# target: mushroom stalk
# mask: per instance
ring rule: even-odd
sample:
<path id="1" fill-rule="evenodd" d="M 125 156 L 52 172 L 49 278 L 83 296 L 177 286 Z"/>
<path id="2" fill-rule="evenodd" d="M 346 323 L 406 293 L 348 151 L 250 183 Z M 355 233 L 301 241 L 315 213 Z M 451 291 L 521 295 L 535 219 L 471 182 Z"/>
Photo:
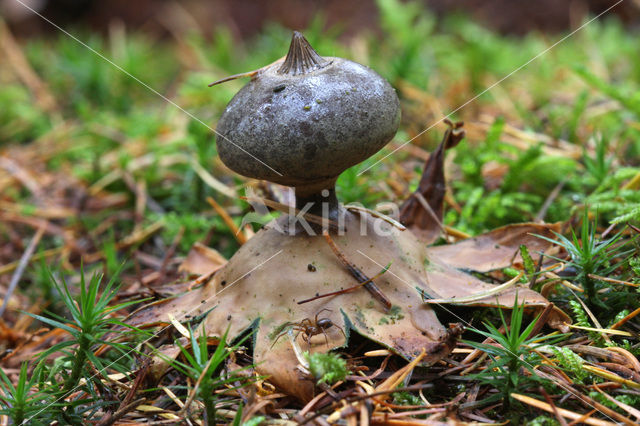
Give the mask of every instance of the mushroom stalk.
<path id="1" fill-rule="evenodd" d="M 308 192 L 306 187 L 296 188 L 296 207 L 298 210 L 305 211 L 328 220 L 337 220 L 339 213 L 339 203 L 336 196 L 335 187 L 331 186 L 330 188 L 326 188 L 315 192 Z"/>

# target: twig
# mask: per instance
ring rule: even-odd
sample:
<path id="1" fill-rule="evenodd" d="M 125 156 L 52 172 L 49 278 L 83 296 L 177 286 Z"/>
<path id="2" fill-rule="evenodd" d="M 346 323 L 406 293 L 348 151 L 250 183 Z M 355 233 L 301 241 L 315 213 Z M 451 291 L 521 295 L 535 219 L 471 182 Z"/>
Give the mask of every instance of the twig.
<path id="1" fill-rule="evenodd" d="M 573 293 L 574 296 L 582 306 L 582 307 L 590 318 L 597 329 L 603 330 L 603 328 L 597 318 L 583 301 L 578 296 Z M 611 340 L 607 334 L 602 332 L 603 331 L 598 331 L 605 341 L 610 344 Z"/>
<path id="2" fill-rule="evenodd" d="M 117 421 L 123 417 L 129 412 L 136 408 L 139 405 L 147 399 L 143 397 L 136 400 L 126 405 L 122 406 L 113 414 L 109 414 L 104 417 L 97 423 L 96 422 L 96 426 L 108 426 L 113 425 Z"/>
<path id="3" fill-rule="evenodd" d="M 232 232 L 235 238 L 241 245 L 247 242 L 247 238 L 241 231 L 233 221 L 230 215 L 224 210 L 220 204 L 215 201 L 212 197 L 207 197 L 206 201 L 210 204 L 219 215 Z"/>
<path id="4" fill-rule="evenodd" d="M 355 286 L 346 289 L 315 296 L 301 301 L 297 302 L 298 304 L 302 304 L 317 300 L 318 299 L 333 296 L 339 295 L 347 293 L 352 292 L 378 278 L 386 272 L 390 268 L 391 263 L 384 267 L 379 273 L 365 281 Z"/>
<path id="5" fill-rule="evenodd" d="M 196 287 L 209 280 L 218 269 L 215 269 L 211 271 L 202 275 L 195 279 L 190 283 L 188 287 L 188 291 L 192 290 Z"/>
<path id="6" fill-rule="evenodd" d="M 533 275 L 530 280 L 529 287 L 530 289 L 534 289 L 537 282 L 537 280 L 541 272 L 541 269 L 544 257 L 544 253 L 542 252 L 541 252 L 534 272 Z"/>
<path id="7" fill-rule="evenodd" d="M 5 295 L 3 303 L 0 307 L 0 318 L 1 318 L 16 287 L 21 278 L 24 271 L 37 246 L 45 231 L 45 227 L 41 226 L 33 237 L 22 256 L 16 270 L 12 276 L 8 289 Z"/>
<path id="8" fill-rule="evenodd" d="M 558 409 L 551 398 L 541 385 L 539 388 L 540 393 L 542 394 L 546 401 L 551 407 L 553 411 L 552 411 L 561 426 L 568 426 L 566 420 L 562 417 L 558 411 Z"/>
<path id="9" fill-rule="evenodd" d="M 594 279 L 612 283 L 624 285 L 634 287 L 640 287 L 640 284 L 634 283 L 629 282 L 601 276 L 593 274 L 588 274 L 588 277 Z"/>
<path id="10" fill-rule="evenodd" d="M 599 238 L 603 239 L 615 228 L 617 224 L 616 223 L 612 223 L 601 233 L 601 237 Z"/>
<path id="11" fill-rule="evenodd" d="M 344 398 L 345 402 L 353 403 L 371 398 L 377 396 L 386 395 L 397 392 L 408 392 L 420 390 L 424 388 L 428 388 L 434 386 L 428 382 L 427 384 L 414 385 L 401 388 L 394 388 L 376 391 L 368 394 Z M 299 424 L 303 425 L 311 421 L 324 414 L 329 410 L 336 406 L 337 402 L 330 406 L 322 408 L 321 410 L 317 411 L 312 415 L 306 418 L 299 420 Z M 430 407 L 440 407 L 450 405 L 458 402 L 460 398 L 456 397 L 454 400 L 440 404 L 434 404 Z"/>
<path id="12" fill-rule="evenodd" d="M 622 415 L 598 402 L 586 395 L 580 393 L 571 386 L 560 381 L 554 380 L 554 377 L 542 371 L 538 370 L 537 373 L 538 376 L 554 382 L 558 386 L 573 396 L 582 403 L 590 408 L 592 408 L 599 411 L 610 419 L 629 425 L 634 425 L 636 424 Z M 563 409 L 559 408 L 561 415 Z M 614 424 L 609 422 L 604 422 L 608 424 Z M 583 368 L 588 366 L 584 365 Z"/>
<path id="13" fill-rule="evenodd" d="M 38 260 L 43 258 L 47 258 L 58 254 L 63 251 L 63 246 L 54 248 L 42 251 L 32 256 L 31 260 Z M 0 266 L 0 275 L 7 273 L 16 269 L 19 265 L 19 261 L 14 261 Z"/>
<path id="14" fill-rule="evenodd" d="M 390 419 L 395 418 L 401 418 L 409 416 L 413 416 L 429 414 L 444 412 L 448 409 L 444 407 L 437 408 L 439 407 L 430 407 L 420 410 L 408 411 L 389 414 L 385 417 Z"/>
<path id="15" fill-rule="evenodd" d="M 426 355 L 425 349 L 423 348 L 421 353 L 416 357 L 408 364 L 395 372 L 379 385 L 376 388 L 377 391 L 384 390 L 393 389 L 397 387 L 400 383 L 402 383 L 405 379 L 413 370 Z"/>
<path id="16" fill-rule="evenodd" d="M 562 180 L 557 184 L 548 196 L 540 209 L 534 218 L 534 222 L 542 222 L 549 208 L 553 202 L 557 197 L 564 186 L 567 180 Z"/>
<path id="17" fill-rule="evenodd" d="M 463 376 L 469 373 L 474 370 L 483 363 L 488 356 L 487 352 L 482 352 L 481 354 L 475 362 L 470 366 L 460 372 L 460 376 Z M 492 339 L 487 339 L 490 340 Z"/>
<path id="18" fill-rule="evenodd" d="M 197 160 L 191 159 L 190 163 L 193 169 L 203 181 L 207 185 L 217 191 L 231 198 L 236 198 L 237 196 L 236 190 L 227 186 L 218 180 L 213 177 L 210 173 L 203 168 Z"/>
<path id="19" fill-rule="evenodd" d="M 524 272 L 520 272 L 517 276 L 503 284 L 494 287 L 494 288 L 467 296 L 436 299 L 424 299 L 424 303 L 435 304 L 456 304 L 469 303 L 496 295 L 504 291 L 517 284 L 520 279 L 524 274 Z"/>
<path id="20" fill-rule="evenodd" d="M 630 352 L 624 348 L 612 346 L 607 348 L 607 350 L 614 352 L 623 356 L 627 360 L 626 364 L 633 370 L 638 373 L 640 373 L 640 361 Z"/>
<path id="21" fill-rule="evenodd" d="M 17 180 L 37 198 L 42 198 L 42 189 L 39 184 L 28 171 L 23 168 L 13 160 L 10 158 L 2 156 L 0 159 L 0 167 L 4 169 L 13 177 Z"/>
<path id="22" fill-rule="evenodd" d="M 162 279 L 165 274 L 167 265 L 175 253 L 176 249 L 182 238 L 184 234 L 185 228 L 184 226 L 181 226 L 179 230 L 171 244 L 169 248 L 166 252 L 159 270 L 158 280 Z"/>
<path id="23" fill-rule="evenodd" d="M 619 407 L 623 409 L 627 412 L 635 417 L 640 421 L 640 410 L 637 409 L 617 400 L 606 393 L 599 388 L 596 383 L 593 383 L 593 386 L 597 391 Z"/>
<path id="24" fill-rule="evenodd" d="M 611 381 L 621 384 L 625 385 L 631 388 L 640 389 L 640 383 L 630 379 L 625 378 L 607 369 L 593 366 L 589 365 L 583 365 L 582 368 L 587 371 L 598 376 Z M 618 365 L 613 363 L 610 365 Z M 620 371 L 620 368 L 616 369 Z"/>
<path id="25" fill-rule="evenodd" d="M 541 314 L 537 317 L 536 323 L 527 337 L 527 339 L 531 338 L 535 336 L 540 332 L 542 328 L 546 323 L 554 307 L 553 303 L 549 302 L 544 308 Z"/>
<path id="26" fill-rule="evenodd" d="M 232 75 L 215 81 L 209 84 L 208 87 L 210 87 L 240 78 L 250 77 L 253 79 L 260 73 L 266 69 L 284 60 L 284 56 L 279 59 L 275 61 L 270 64 L 254 70 L 247 72 Z"/>
<path id="27" fill-rule="evenodd" d="M 4 21 L 0 19 L 0 49 L 4 51 L 3 59 L 7 60 L 20 80 L 26 85 L 36 98 L 36 102 L 40 108 L 50 113 L 55 112 L 58 108 L 55 99 L 49 91 L 46 85 L 35 72 L 24 55 L 22 50 L 14 38 Z"/>
<path id="28" fill-rule="evenodd" d="M 618 328 L 631 319 L 640 314 L 640 308 L 638 308 L 611 326 L 610 329 L 616 329 Z"/>
<path id="29" fill-rule="evenodd" d="M 297 413 L 296 417 L 299 417 L 300 419 L 304 419 L 304 416 L 323 398 L 326 394 L 326 392 L 322 392 L 317 395 L 304 406 L 302 410 L 301 410 Z"/>
<path id="30" fill-rule="evenodd" d="M 155 213 L 162 214 L 167 213 L 162 206 L 150 196 L 145 187 L 137 184 L 131 172 L 125 171 L 122 175 L 123 181 L 136 197 L 136 209 L 141 209 L 138 203 L 141 203 L 146 206 L 150 210 Z M 145 181 L 140 181 L 143 183 Z"/>
<path id="31" fill-rule="evenodd" d="M 554 412 L 553 408 L 548 404 L 528 396 L 512 393 L 510 396 L 519 401 L 545 411 L 552 413 Z M 612 426 L 616 424 L 611 422 L 588 417 L 581 420 L 580 421 L 590 425 L 601 426 Z M 574 420 L 583 418 L 580 414 L 564 409 L 560 408 L 556 408 L 561 415 L 567 418 L 574 419 Z"/>
<path id="32" fill-rule="evenodd" d="M 147 375 L 149 371 L 150 367 L 152 363 L 152 358 L 146 358 L 138 372 L 135 378 L 130 390 L 122 401 L 120 407 L 118 411 L 122 410 L 126 406 L 132 401 L 135 394 L 143 382 Z"/>
<path id="33" fill-rule="evenodd" d="M 437 226 L 441 229 L 442 232 L 446 232 L 442 222 L 429 204 L 428 202 L 422 194 L 418 192 L 414 192 L 412 195 L 417 199 L 419 203 L 435 222 Z"/>
<path id="34" fill-rule="evenodd" d="M 380 302 L 387 313 L 391 309 L 392 305 L 390 301 L 374 283 L 342 254 L 326 230 L 322 232 L 325 239 L 334 253 L 356 280 L 360 283 L 362 283 L 366 290 L 369 291 L 373 298 Z"/>

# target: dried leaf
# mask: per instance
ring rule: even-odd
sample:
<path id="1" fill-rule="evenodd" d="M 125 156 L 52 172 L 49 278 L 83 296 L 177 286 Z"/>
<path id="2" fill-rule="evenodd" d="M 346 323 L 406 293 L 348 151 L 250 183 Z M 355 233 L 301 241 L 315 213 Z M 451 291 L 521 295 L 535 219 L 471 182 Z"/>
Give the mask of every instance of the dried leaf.
<path id="1" fill-rule="evenodd" d="M 171 365 L 171 361 L 175 360 L 180 355 L 181 351 L 179 346 L 175 344 L 167 344 L 157 348 L 149 368 L 149 374 L 155 381 L 159 381 L 160 379 L 166 372 Z M 189 341 L 186 339 L 181 339 L 181 343 L 184 347 L 188 346 Z"/>
<path id="2" fill-rule="evenodd" d="M 608 380 L 628 386 L 636 389 L 640 389 L 640 383 L 631 380 L 625 379 L 616 374 L 604 369 L 584 364 L 582 368 L 588 371 L 593 374 L 597 375 Z"/>
<path id="3" fill-rule="evenodd" d="M 400 211 L 400 222 L 408 227 L 421 239 L 426 243 L 430 243 L 436 240 L 442 230 L 443 202 L 446 190 L 444 171 L 444 156 L 445 150 L 456 146 L 464 137 L 463 123 L 460 122 L 453 124 L 449 120 L 444 120 L 450 127 L 446 132 L 440 145 L 431 155 L 426 163 L 418 188 L 402 205 Z"/>
<path id="4" fill-rule="evenodd" d="M 453 299 L 473 296 L 481 292 L 490 291 L 497 286 L 486 283 L 472 276 L 452 267 L 438 259 L 432 259 L 432 264 L 429 269 L 428 281 L 422 285 L 425 289 L 425 296 L 432 298 Z M 468 306 L 484 306 L 511 309 L 517 299 L 518 303 L 524 303 L 525 307 L 538 311 L 544 309 L 550 302 L 538 293 L 525 287 L 516 286 L 496 295 L 491 295 L 481 299 L 476 299 L 459 303 L 450 302 L 450 304 L 458 304 Z M 571 319 L 560 308 L 554 307 L 548 319 L 548 324 L 552 327 L 567 333 Z"/>
<path id="5" fill-rule="evenodd" d="M 208 247 L 198 242 L 196 242 L 190 250 L 186 258 L 179 267 L 179 271 L 189 273 L 187 274 L 202 275 L 210 273 L 219 269 L 227 263 L 227 260 L 216 250 Z"/>
<path id="6" fill-rule="evenodd" d="M 514 262 L 522 262 L 519 250 L 520 245 L 526 245 L 530 253 L 542 252 L 553 246 L 550 242 L 537 237 L 533 234 L 545 236 L 549 238 L 555 237 L 552 231 L 558 232 L 561 224 L 544 224 L 524 223 L 522 224 L 513 224 L 501 227 L 476 237 L 465 240 L 454 244 L 429 247 L 428 252 L 429 256 L 456 268 L 481 272 L 485 272 L 510 266 Z"/>
<path id="7" fill-rule="evenodd" d="M 628 413 L 634 416 L 640 422 L 640 410 L 637 409 L 621 402 L 612 397 L 603 391 L 594 383 L 593 385 L 596 390 L 614 404 Z"/>
<path id="8" fill-rule="evenodd" d="M 614 426 L 616 423 L 606 421 L 589 417 L 585 418 L 581 415 L 572 411 L 556 407 L 556 409 L 563 417 L 574 420 L 579 420 L 587 424 L 598 426 Z M 554 408 L 549 404 L 528 396 L 512 393 L 511 395 L 514 399 L 548 412 L 550 413 L 554 413 Z"/>
<path id="9" fill-rule="evenodd" d="M 281 335 L 294 325 L 299 325 L 292 334 L 296 337 L 295 344 L 304 350 L 325 352 L 345 345 L 351 330 L 379 343 L 409 360 L 415 359 L 424 350 L 426 355 L 420 364 L 430 365 L 450 353 L 461 330 L 457 327 L 447 329 L 441 325 L 432 308 L 423 301 L 423 296 L 440 297 L 467 295 L 495 287 L 436 260 L 429 260 L 425 245 L 409 231 L 403 231 L 392 224 L 363 212 L 353 213 L 345 212 L 346 233 L 332 237 L 335 244 L 349 261 L 368 276 L 373 277 L 386 265 L 392 264 L 387 271 L 373 281 L 389 299 L 393 307 L 386 313 L 364 288 L 302 304 L 296 303 L 317 295 L 352 287 L 358 283 L 321 236 L 298 235 L 294 237 L 278 232 L 272 223 L 261 230 L 241 248 L 227 264 L 216 273 L 210 282 L 179 297 L 150 305 L 136 313 L 128 322 L 139 326 L 148 322 L 168 324 L 172 317 L 182 322 L 207 313 L 204 323 L 208 336 L 221 336 L 229 326 L 229 336 L 236 336 L 253 327 L 258 327 L 253 354 L 258 373 L 271 376 L 270 381 L 282 390 L 307 401 L 313 395 L 313 382 L 305 380 L 289 339 Z M 520 301 L 535 309 L 543 309 L 550 302 L 531 290 L 517 288 L 487 299 L 478 301 L 473 304 L 512 307 L 516 294 Z M 334 325 L 306 340 L 299 329 L 305 319 L 311 322 L 327 318 Z M 557 325 L 567 319 L 556 312 L 552 317 L 552 325 Z"/>

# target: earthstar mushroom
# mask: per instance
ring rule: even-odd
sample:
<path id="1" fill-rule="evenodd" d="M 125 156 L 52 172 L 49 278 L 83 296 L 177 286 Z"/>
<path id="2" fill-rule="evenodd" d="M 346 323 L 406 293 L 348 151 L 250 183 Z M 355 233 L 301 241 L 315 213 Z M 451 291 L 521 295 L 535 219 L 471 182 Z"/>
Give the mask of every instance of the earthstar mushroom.
<path id="1" fill-rule="evenodd" d="M 312 202 L 310 213 L 343 219 L 344 227 L 331 235 L 332 241 L 345 257 L 368 277 L 373 277 L 386 265 L 392 265 L 375 280 L 379 290 L 387 297 L 391 308 L 385 310 L 364 288 L 342 294 L 340 290 L 359 284 L 320 234 L 302 232 L 284 233 L 289 216 L 283 215 L 266 225 L 244 244 L 207 284 L 178 297 L 142 310 L 133 324 L 151 318 L 175 318 L 182 320 L 207 313 L 203 322 L 207 335 L 235 337 L 251 328 L 257 328 L 253 353 L 257 371 L 282 390 L 306 402 L 313 396 L 314 383 L 299 372 L 297 353 L 300 349 L 325 352 L 346 345 L 351 330 L 377 342 L 410 361 L 425 351 L 421 365 L 429 365 L 450 353 L 461 330 L 458 326 L 444 327 L 425 298 L 456 298 L 484 291 L 491 296 L 473 298 L 471 305 L 512 307 L 516 298 L 530 307 L 541 309 L 550 304 L 546 299 L 528 288 L 514 287 L 497 295 L 491 292 L 495 287 L 447 264 L 448 259 L 455 259 L 457 252 L 440 255 L 408 229 L 363 208 L 351 211 L 340 206 L 335 195 L 334 184 L 341 172 L 373 155 L 393 137 L 399 125 L 400 107 L 395 91 L 385 80 L 369 68 L 341 58 L 321 58 L 300 34 L 295 31 L 287 57 L 257 71 L 245 74 L 253 78 L 230 102 L 218 123 L 218 152 L 223 162 L 233 170 L 245 176 L 295 187 L 297 208 L 302 209 Z M 278 339 L 285 327 L 318 316 L 319 312 L 334 325 L 320 334 Z M 485 253 L 489 250 L 481 236 L 467 250 Z M 549 322 L 556 326 L 569 319 L 554 309 Z M 554 235 L 542 225 L 531 224 L 525 231 L 530 234 L 532 225 L 538 234 Z M 536 239 L 537 249 L 544 250 L 551 243 Z M 507 267 L 502 259 L 491 264 L 491 268 Z M 318 293 L 334 293 L 331 297 L 314 298 Z"/>
<path id="2" fill-rule="evenodd" d="M 284 61 L 279 61 L 256 72 L 250 82 L 241 89 L 229 103 L 218 123 L 218 152 L 222 161 L 231 169 L 242 175 L 295 187 L 299 209 L 310 199 L 324 200 L 320 195 L 321 189 L 328 189 L 332 209 L 338 205 L 333 190 L 335 182 L 340 173 L 376 153 L 396 134 L 400 120 L 400 105 L 395 91 L 387 81 L 370 68 L 342 58 L 320 57 L 299 32 L 294 32 L 289 51 Z"/>

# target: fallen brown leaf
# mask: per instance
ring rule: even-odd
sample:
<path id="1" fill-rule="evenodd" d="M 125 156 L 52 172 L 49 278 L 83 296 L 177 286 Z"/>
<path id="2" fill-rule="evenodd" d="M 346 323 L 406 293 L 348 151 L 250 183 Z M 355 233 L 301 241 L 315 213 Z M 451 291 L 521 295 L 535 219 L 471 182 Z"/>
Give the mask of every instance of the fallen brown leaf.
<path id="1" fill-rule="evenodd" d="M 210 273 L 219 269 L 227 263 L 227 260 L 216 250 L 206 246 L 198 242 L 196 242 L 191 248 L 187 256 L 179 267 L 179 271 L 195 275 L 202 275 Z"/>
<path id="2" fill-rule="evenodd" d="M 522 262 L 519 251 L 520 245 L 525 245 L 531 254 L 548 250 L 553 244 L 535 236 L 535 234 L 550 238 L 554 237 L 553 231 L 560 232 L 560 224 L 547 225 L 543 224 L 524 223 L 507 225 L 493 230 L 487 233 L 453 244 L 429 247 L 428 252 L 431 257 L 436 258 L 450 266 L 461 269 L 485 272 L 510 266 L 514 262 Z"/>
<path id="3" fill-rule="evenodd" d="M 403 204 L 400 209 L 400 222 L 407 226 L 422 240 L 426 243 L 434 242 L 442 230 L 443 204 L 446 189 L 444 171 L 444 160 L 445 150 L 456 146 L 464 137 L 464 130 L 462 130 L 462 123 L 455 123 L 445 120 L 449 127 L 436 151 L 427 160 L 418 188 Z"/>

